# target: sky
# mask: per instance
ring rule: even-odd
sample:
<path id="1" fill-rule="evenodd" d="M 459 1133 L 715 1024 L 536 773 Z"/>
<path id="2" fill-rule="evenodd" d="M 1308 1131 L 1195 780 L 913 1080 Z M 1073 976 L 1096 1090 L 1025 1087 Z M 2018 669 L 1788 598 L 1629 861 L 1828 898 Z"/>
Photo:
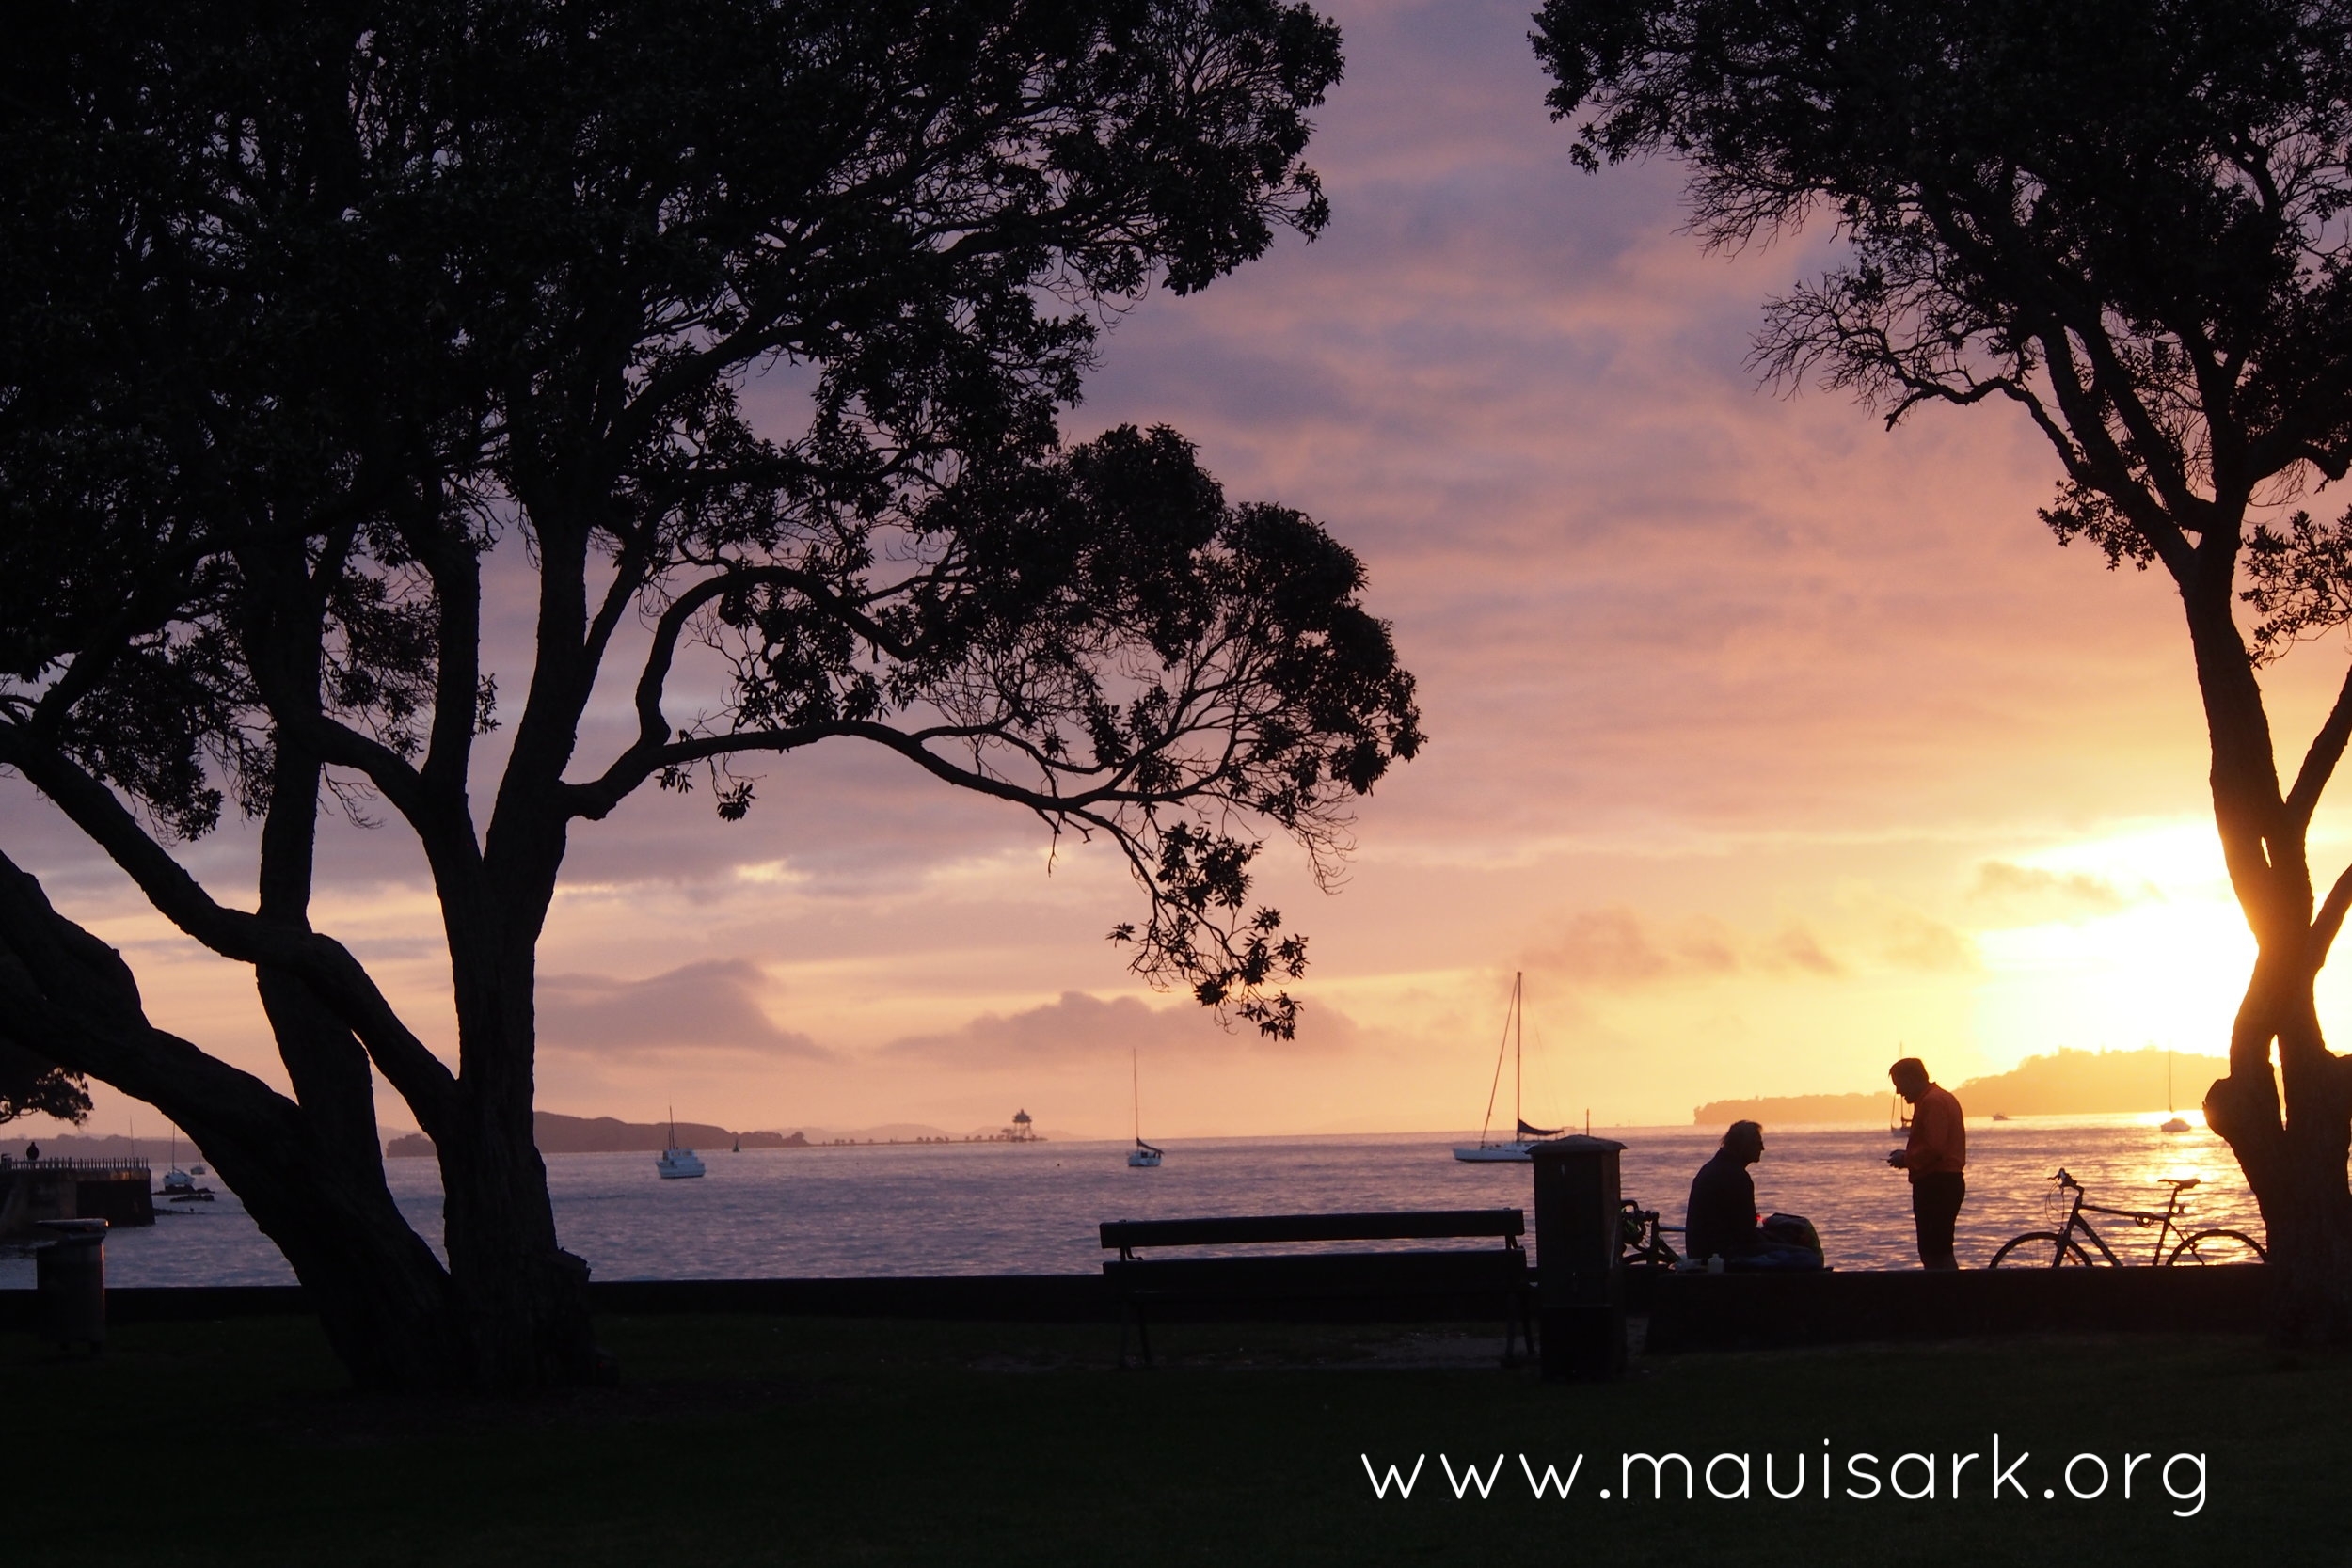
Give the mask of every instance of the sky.
<path id="1" fill-rule="evenodd" d="M 1127 1137 L 1136 1097 L 1148 1137 L 1475 1129 L 1486 1110 L 1512 976 L 1525 974 L 1528 1119 L 1661 1125 L 1722 1097 L 1878 1089 L 1894 1056 L 1920 1054 L 1947 1085 L 2063 1046 L 2219 1053 L 2252 949 L 2220 870 L 2186 642 L 2168 583 L 2058 546 L 2034 515 L 2054 492 L 2056 461 L 2025 422 L 1997 408 L 1922 412 L 1893 432 L 1837 391 L 1765 388 L 1745 362 L 1765 300 L 1824 266 L 1836 237 L 1809 232 L 1738 255 L 1708 254 L 1681 227 L 1681 171 L 1666 161 L 1581 174 L 1546 109 L 1524 3 L 1365 4 L 1333 4 L 1349 59 L 1309 152 L 1332 198 L 1333 221 L 1190 298 L 1155 293 L 1119 320 L 1067 435 L 1168 422 L 1192 437 L 1232 498 L 1301 507 L 1357 552 L 1421 691 L 1429 747 L 1361 804 L 1345 885 L 1327 895 L 1279 839 L 1263 854 L 1265 895 L 1312 939 L 1299 1037 L 1274 1042 L 1137 983 L 1104 933 L 1141 903 L 1106 851 L 1048 840 L 1035 821 L 856 752 L 816 752 L 767 766 L 748 821 L 719 824 L 707 800 L 645 792 L 578 834 L 541 953 L 539 1104 L 549 1111 L 787 1130 L 924 1123 L 961 1134 L 1029 1112 L 1050 1134 Z M 127 954 L 157 1022 L 281 1084 L 247 973 L 180 940 L 24 786 L 0 780 L 0 834 L 63 908 Z M 452 1048 L 447 964 L 421 863 L 395 829 L 329 829 L 316 921 L 354 947 L 427 1040 Z M 2305 647 L 2271 673 L 2274 724 L 2297 748 L 2343 675 L 2342 648 Z M 249 903 L 250 838 L 231 830 L 185 855 L 218 896 Z M 102 1086 L 89 1132 L 159 1131 L 162 1118 Z M 2352 816 L 2336 804 L 2314 826 L 2318 875 L 2352 857 Z M 606 692 L 594 739 L 620 735 L 626 702 Z M 2322 977 L 2323 1020 L 2341 1017 L 2352 981 Z M 387 1130 L 415 1121 L 387 1090 Z"/>

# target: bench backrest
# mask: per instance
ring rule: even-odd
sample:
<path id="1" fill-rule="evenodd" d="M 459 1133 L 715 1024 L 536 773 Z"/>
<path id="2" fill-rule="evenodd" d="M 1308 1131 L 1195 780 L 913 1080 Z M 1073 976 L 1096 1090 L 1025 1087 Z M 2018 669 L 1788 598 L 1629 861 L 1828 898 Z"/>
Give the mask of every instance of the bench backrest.
<path id="1" fill-rule="evenodd" d="M 1524 1234 L 1524 1212 L 1516 1209 L 1391 1212 L 1261 1216 L 1205 1217 L 1166 1220 L 1104 1222 L 1100 1225 L 1101 1246 L 1127 1252 L 1136 1247 L 1479 1237 L 1517 1238 Z"/>

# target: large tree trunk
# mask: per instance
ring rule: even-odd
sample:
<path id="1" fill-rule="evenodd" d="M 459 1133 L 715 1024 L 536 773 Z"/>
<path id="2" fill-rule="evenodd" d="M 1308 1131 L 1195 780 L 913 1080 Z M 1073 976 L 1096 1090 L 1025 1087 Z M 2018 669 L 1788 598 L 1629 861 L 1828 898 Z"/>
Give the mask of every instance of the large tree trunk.
<path id="1" fill-rule="evenodd" d="M 586 1308 L 587 1264 L 558 1247 L 543 1164 L 534 1145 L 526 1071 L 519 1099 L 468 1083 L 437 1145 L 443 1179 L 447 1269 L 410 1227 L 389 1194 L 372 1118 L 362 1137 L 349 1128 L 329 1128 L 312 1104 L 290 1105 L 257 1135 L 239 1118 L 176 1094 L 155 1101 L 191 1134 L 291 1263 L 339 1356 L 360 1386 L 395 1390 L 506 1390 L 611 1380 L 613 1365 L 596 1346 Z M 295 1022 L 282 995 L 270 1011 L 281 1029 Z"/>
<path id="2" fill-rule="evenodd" d="M 2183 585 L 2213 756 L 2211 782 L 2217 821 L 2232 884 L 2259 946 L 2256 964 L 2232 1028 L 2229 1075 L 2212 1085 L 2203 1104 L 2208 1125 L 2230 1144 L 2262 1209 L 2274 1276 L 2274 1331 L 2290 1343 L 2352 1340 L 2352 1185 L 2347 1182 L 2347 1146 L 2352 1144 L 2352 1066 L 2328 1050 L 2313 1001 L 2313 985 L 2333 934 L 2325 913 L 2316 918 L 2307 850 L 2308 816 L 2343 741 L 2324 731 L 2292 794 L 2280 790 L 2270 729 L 2251 657 L 2232 616 L 2230 551 L 2218 550 Z M 2213 540 L 2234 546 L 2236 534 L 2217 532 Z"/>
<path id="3" fill-rule="evenodd" d="M 440 1145 L 452 1291 L 462 1331 L 469 1379 L 477 1387 L 515 1388 L 612 1381 L 614 1366 L 596 1343 L 587 1306 L 588 1264 L 557 1244 L 544 1165 L 532 1138 L 527 1101 L 517 1132 L 511 1110 L 486 1104 L 469 1105 L 463 1133 Z"/>
<path id="4" fill-rule="evenodd" d="M 471 1386 L 449 1275 L 395 1206 L 379 1165 L 371 1180 L 346 1149 L 319 1139 L 298 1110 L 282 1125 L 256 1131 L 207 1105 L 179 1103 L 176 1097 L 161 1106 L 190 1133 L 222 1178 L 288 1259 L 339 1358 L 358 1386 L 394 1392 Z"/>
<path id="5" fill-rule="evenodd" d="M 2274 1277 L 2273 1331 L 2288 1343 L 2352 1343 L 2352 1189 L 2346 1185 L 2346 1148 L 2352 1115 L 2343 1091 L 2344 1061 L 2324 1050 L 2314 1019 L 2281 1029 L 2278 1037 L 2286 1086 L 2283 1103 L 2269 1063 L 2234 1064 L 2231 1075 L 2213 1084 L 2203 1102 L 2208 1124 L 2232 1145 L 2263 1212 Z M 2303 980 L 2299 997 L 2269 998 L 2311 1016 L 2310 982 Z"/>
<path id="6" fill-rule="evenodd" d="M 2352 1342 L 2352 1186 L 2347 1183 L 2347 1150 L 2352 1142 L 2352 1095 L 2347 1095 L 2347 1063 L 2326 1049 L 2312 997 L 2313 973 L 2307 963 L 2258 964 L 2233 1040 L 2232 1074 L 2213 1085 L 2204 1102 L 2209 1124 L 2231 1143 L 2263 1210 L 2277 1282 L 2274 1294 L 2275 1328 L 2281 1338 L 2294 1343 Z M 2275 1037 L 2281 1070 L 2274 1080 L 2266 1048 Z"/>
<path id="7" fill-rule="evenodd" d="M 474 1379 L 487 1387 L 512 1387 L 610 1381 L 612 1359 L 596 1346 L 587 1306 L 588 1264 L 559 1245 L 544 1163 L 536 1148 L 533 1119 L 535 1037 L 535 945 L 541 918 L 554 888 L 552 874 L 544 879 L 546 898 L 522 897 L 523 914 L 446 903 L 462 1063 L 455 1116 L 437 1137 L 445 1196 L 445 1246 Z"/>

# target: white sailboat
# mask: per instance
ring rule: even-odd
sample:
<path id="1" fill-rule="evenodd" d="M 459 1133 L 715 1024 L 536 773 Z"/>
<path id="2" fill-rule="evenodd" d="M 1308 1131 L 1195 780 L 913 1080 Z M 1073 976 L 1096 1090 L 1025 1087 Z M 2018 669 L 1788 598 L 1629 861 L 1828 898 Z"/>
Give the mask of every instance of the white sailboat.
<path id="1" fill-rule="evenodd" d="M 1482 1121 L 1480 1142 L 1474 1147 L 1455 1147 L 1453 1152 L 1455 1160 L 1468 1163 L 1530 1162 L 1533 1144 L 1559 1135 L 1563 1129 L 1544 1129 L 1527 1124 L 1521 1113 L 1523 1022 L 1523 974 L 1516 974 L 1486 1117 Z M 1491 1140 L 1488 1135 L 1504 1050 L 1509 1051 L 1514 1066 L 1514 1136 L 1506 1140 Z"/>
<path id="2" fill-rule="evenodd" d="M 1164 1151 L 1141 1139 L 1139 1107 L 1139 1068 L 1135 1048 L 1131 1047 L 1131 1086 L 1133 1090 L 1135 1138 L 1136 1148 L 1127 1153 L 1126 1162 L 1130 1168 L 1158 1168 L 1163 1163 Z"/>
<path id="3" fill-rule="evenodd" d="M 171 1132 L 170 1166 L 161 1180 L 161 1191 L 169 1202 L 178 1203 L 212 1202 L 215 1199 L 213 1190 L 198 1182 L 194 1176 L 205 1173 L 206 1168 L 200 1162 L 190 1171 L 180 1168 L 177 1162 L 176 1126 Z"/>
<path id="4" fill-rule="evenodd" d="M 706 1175 L 706 1166 L 693 1149 L 677 1147 L 675 1133 L 675 1112 L 673 1106 L 670 1111 L 669 1145 L 657 1160 L 657 1172 L 662 1180 L 700 1178 Z"/>
<path id="5" fill-rule="evenodd" d="M 2159 1131 L 2168 1133 L 2179 1133 L 2192 1131 L 2191 1124 L 2178 1115 L 2174 1100 L 2173 1078 L 2173 1051 L 2168 1047 L 2167 1055 L 2168 1097 L 2168 1119 L 2159 1126 Z"/>

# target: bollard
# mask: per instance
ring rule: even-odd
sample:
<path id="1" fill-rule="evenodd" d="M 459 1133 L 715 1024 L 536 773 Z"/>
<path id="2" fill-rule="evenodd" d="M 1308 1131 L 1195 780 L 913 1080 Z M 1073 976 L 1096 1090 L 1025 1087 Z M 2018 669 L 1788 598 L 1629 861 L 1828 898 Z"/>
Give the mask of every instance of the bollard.
<path id="1" fill-rule="evenodd" d="M 1574 1135 L 1532 1145 L 1541 1324 L 1540 1355 L 1543 1377 L 1549 1380 L 1603 1381 L 1622 1377 L 1626 1367 L 1625 1303 L 1620 1251 L 1620 1142 L 1583 1135 Z"/>
<path id="2" fill-rule="evenodd" d="M 105 1337 L 104 1243 L 107 1222 L 102 1218 L 40 1221 L 41 1227 L 59 1233 L 57 1240 L 35 1249 L 37 1291 L 46 1337 L 62 1351 L 85 1344 L 94 1353 L 103 1350 Z"/>

